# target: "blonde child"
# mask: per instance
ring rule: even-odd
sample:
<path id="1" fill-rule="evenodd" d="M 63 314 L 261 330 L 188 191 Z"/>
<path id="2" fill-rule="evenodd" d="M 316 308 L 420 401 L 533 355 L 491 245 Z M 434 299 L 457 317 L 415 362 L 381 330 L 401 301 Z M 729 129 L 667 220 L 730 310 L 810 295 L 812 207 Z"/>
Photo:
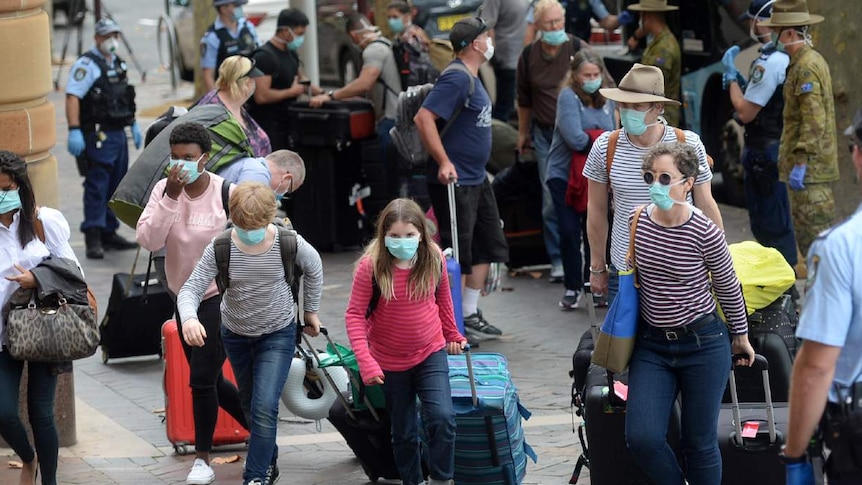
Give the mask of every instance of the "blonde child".
<path id="1" fill-rule="evenodd" d="M 402 198 L 391 201 L 379 215 L 375 237 L 358 262 L 345 318 L 349 338 L 359 364 L 361 377 L 365 385 L 382 385 L 391 422 L 395 460 L 404 485 L 424 483 L 420 458 L 416 396 L 422 402 L 422 419 L 427 437 L 430 485 L 449 483 L 454 474 L 455 415 L 452 406 L 448 372 L 447 353 L 458 355 L 468 342 L 457 330 L 445 261 L 440 248 L 431 240 L 423 212 L 414 201 Z M 379 289 L 380 299 L 367 319 L 366 313 L 372 300 L 375 282 Z"/>

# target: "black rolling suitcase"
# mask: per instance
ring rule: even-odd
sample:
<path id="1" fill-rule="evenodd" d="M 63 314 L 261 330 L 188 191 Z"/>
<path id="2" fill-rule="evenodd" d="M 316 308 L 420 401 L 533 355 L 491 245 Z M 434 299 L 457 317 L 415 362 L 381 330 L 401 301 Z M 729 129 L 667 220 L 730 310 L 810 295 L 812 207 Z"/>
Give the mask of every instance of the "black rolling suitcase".
<path id="1" fill-rule="evenodd" d="M 150 257 L 146 275 L 135 275 L 134 272 L 140 252 L 140 248 L 130 273 L 117 273 L 113 275 L 112 289 L 107 309 L 100 325 L 101 337 L 100 343 L 103 363 L 107 363 L 110 358 L 118 358 L 151 355 L 161 355 L 161 326 L 174 315 L 174 303 L 167 291 L 151 271 L 152 261 Z"/>
<path id="2" fill-rule="evenodd" d="M 731 371 L 729 382 L 731 393 L 731 404 L 722 405 L 718 423 L 718 437 L 722 460 L 722 485 L 735 485 L 747 483 L 762 485 L 783 485 L 785 481 L 785 466 L 778 458 L 779 449 L 785 440 L 781 428 L 786 429 L 788 417 L 787 403 L 773 404 L 771 392 L 765 392 L 765 400 L 757 402 L 740 402 L 735 390 L 738 376 L 744 374 L 755 375 L 760 378 L 764 389 L 770 389 L 769 362 L 761 355 L 757 354 L 754 365 L 750 368 L 736 367 Z"/>
<path id="3" fill-rule="evenodd" d="M 374 418 L 368 410 L 351 409 L 353 417 L 348 414 L 344 404 L 344 400 L 337 399 L 330 408 L 328 419 L 343 437 L 358 459 L 365 473 L 372 482 L 376 482 L 379 478 L 397 480 L 401 478 L 395 463 L 391 439 L 390 419 L 384 410 L 377 410 L 379 420 Z M 344 399 L 349 399 L 351 393 L 343 393 Z"/>

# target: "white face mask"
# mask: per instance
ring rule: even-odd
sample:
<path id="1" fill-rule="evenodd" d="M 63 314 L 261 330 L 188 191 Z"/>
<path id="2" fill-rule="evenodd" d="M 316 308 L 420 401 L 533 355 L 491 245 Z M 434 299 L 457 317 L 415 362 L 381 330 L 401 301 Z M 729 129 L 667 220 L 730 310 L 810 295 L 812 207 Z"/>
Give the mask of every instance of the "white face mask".
<path id="1" fill-rule="evenodd" d="M 493 57 L 494 53 L 494 47 L 492 39 L 490 37 L 486 38 L 486 45 L 487 49 L 483 54 L 486 60 L 486 61 L 490 61 Z"/>
<path id="2" fill-rule="evenodd" d="M 117 39 L 110 37 L 100 43 L 99 48 L 104 54 L 110 55 L 115 53 L 119 46 Z"/>

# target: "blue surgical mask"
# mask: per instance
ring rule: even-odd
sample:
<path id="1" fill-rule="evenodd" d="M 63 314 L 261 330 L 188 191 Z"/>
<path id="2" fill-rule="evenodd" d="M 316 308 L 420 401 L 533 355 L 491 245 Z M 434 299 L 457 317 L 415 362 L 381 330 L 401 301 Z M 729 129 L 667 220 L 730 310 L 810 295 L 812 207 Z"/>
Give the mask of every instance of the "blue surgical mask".
<path id="1" fill-rule="evenodd" d="M 22 203 L 20 198 L 19 189 L 12 189 L 10 190 L 0 191 L 0 214 L 4 214 L 14 210 L 22 208 Z"/>
<path id="2" fill-rule="evenodd" d="M 417 251 L 419 243 L 419 237 L 398 238 L 386 236 L 385 239 L 385 245 L 392 256 L 400 260 L 411 260 L 415 255 Z"/>
<path id="3" fill-rule="evenodd" d="M 620 108 L 620 112 L 621 122 L 627 133 L 637 136 L 641 135 L 646 132 L 647 128 L 656 124 L 657 123 L 645 124 L 645 116 L 652 108 L 644 112 L 629 108 Z"/>
<path id="4" fill-rule="evenodd" d="M 234 16 L 234 20 L 238 22 L 243 16 L 244 18 L 244 13 L 242 7 L 237 6 L 234 11 L 233 16 Z"/>
<path id="5" fill-rule="evenodd" d="M 261 243 L 264 239 L 266 234 L 266 227 L 250 230 L 246 230 L 235 226 L 235 230 L 239 239 L 245 244 L 251 246 Z"/>
<path id="6" fill-rule="evenodd" d="M 391 30 L 395 33 L 401 34 L 404 30 L 404 23 L 402 18 L 398 17 L 398 18 L 388 18 L 388 24 Z"/>
<path id="7" fill-rule="evenodd" d="M 663 185 L 658 182 L 654 182 L 649 188 L 649 193 L 651 201 L 660 209 L 666 211 L 670 210 L 677 201 L 676 201 L 670 197 L 670 190 L 672 186 L 685 182 L 685 178 L 667 185 Z"/>
<path id="8" fill-rule="evenodd" d="M 543 31 L 542 34 L 541 40 L 545 43 L 552 46 L 558 46 L 562 44 L 567 41 L 568 37 L 564 29 L 552 31 Z"/>
<path id="9" fill-rule="evenodd" d="M 191 184 L 197 180 L 202 173 L 198 170 L 198 164 L 200 160 L 203 156 L 203 153 L 198 159 L 193 161 L 189 161 L 177 159 L 171 159 L 169 167 L 173 167 L 178 165 L 182 166 L 182 172 L 188 174 L 189 179 L 187 184 Z"/>
<path id="10" fill-rule="evenodd" d="M 582 86 L 583 89 L 586 93 L 591 94 L 595 93 L 602 85 L 602 78 L 597 78 L 591 80 L 585 81 Z"/>
<path id="11" fill-rule="evenodd" d="M 297 50 L 303 45 L 304 41 L 304 35 L 298 35 L 291 29 L 289 31 L 293 37 L 293 39 L 285 44 L 291 50 Z"/>

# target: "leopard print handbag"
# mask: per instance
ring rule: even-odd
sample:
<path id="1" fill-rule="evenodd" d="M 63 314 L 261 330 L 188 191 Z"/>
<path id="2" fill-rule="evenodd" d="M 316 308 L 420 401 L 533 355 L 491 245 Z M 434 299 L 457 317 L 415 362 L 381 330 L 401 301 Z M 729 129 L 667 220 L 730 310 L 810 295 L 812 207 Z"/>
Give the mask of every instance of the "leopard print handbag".
<path id="1" fill-rule="evenodd" d="M 61 294 L 53 294 L 41 299 L 37 298 L 37 290 L 20 288 L 12 296 L 6 309 L 5 325 L 7 345 L 10 356 L 17 360 L 59 363 L 88 357 L 94 354 L 100 341 L 100 335 L 95 306 L 69 303 Z"/>

